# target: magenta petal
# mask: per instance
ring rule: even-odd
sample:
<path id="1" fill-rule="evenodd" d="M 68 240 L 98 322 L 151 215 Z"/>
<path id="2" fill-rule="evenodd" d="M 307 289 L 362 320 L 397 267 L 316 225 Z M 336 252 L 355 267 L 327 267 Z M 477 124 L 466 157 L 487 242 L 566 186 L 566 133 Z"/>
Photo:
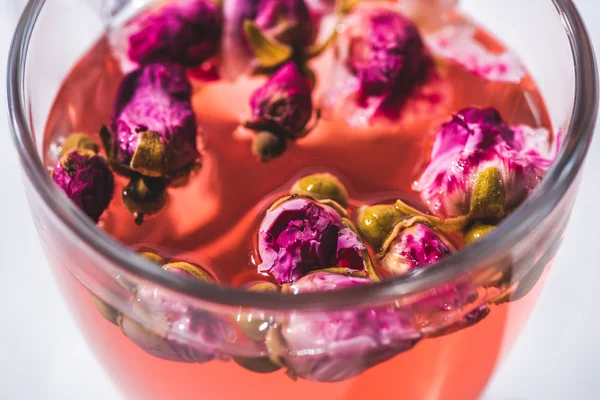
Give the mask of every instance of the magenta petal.
<path id="1" fill-rule="evenodd" d="M 68 162 L 68 170 L 60 161 L 55 167 L 52 174 L 53 179 L 60 188 L 68 197 L 74 203 L 90 217 L 93 221 L 97 223 L 100 217 L 112 200 L 114 189 L 114 179 L 113 174 L 104 158 L 98 155 L 92 155 L 73 151 L 67 154 Z"/>
<path id="2" fill-rule="evenodd" d="M 252 116 L 249 122 L 255 130 L 266 130 L 278 134 L 282 134 L 292 139 L 301 135 L 313 112 L 312 97 L 312 84 L 300 71 L 294 62 L 290 62 L 279 69 L 265 84 L 254 91 L 251 96 L 250 103 Z"/>
<path id="3" fill-rule="evenodd" d="M 183 68 L 174 64 L 150 64 L 132 72 L 124 78 L 118 90 L 111 128 L 117 144 L 115 158 L 120 164 L 128 165 L 137 149 L 139 134 L 146 131 L 155 132 L 169 149 L 176 157 L 171 157 L 172 164 L 170 173 L 176 173 L 181 168 L 189 167 L 199 156 L 196 146 L 197 125 L 190 99 L 191 93 L 191 87 Z"/>
<path id="4" fill-rule="evenodd" d="M 337 266 L 353 270 L 367 270 L 361 252 L 366 249 L 364 245 L 353 231 L 345 227 L 339 214 L 334 210 L 309 199 L 298 198 L 286 201 L 273 210 L 267 211 L 259 229 L 258 240 L 258 250 L 261 261 L 258 267 L 259 272 L 271 274 L 279 284 L 296 281 L 309 272 L 314 270 L 323 269 Z"/>

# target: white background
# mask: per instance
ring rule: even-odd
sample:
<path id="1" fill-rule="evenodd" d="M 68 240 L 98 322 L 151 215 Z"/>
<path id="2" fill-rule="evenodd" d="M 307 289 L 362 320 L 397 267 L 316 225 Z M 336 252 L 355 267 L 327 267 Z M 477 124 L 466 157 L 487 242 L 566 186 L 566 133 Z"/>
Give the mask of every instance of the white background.
<path id="1" fill-rule="evenodd" d="M 3 109 L 0 113 L 0 179 L 2 198 L 0 202 L 0 253 L 2 269 L 0 287 L 0 399 L 121 399 L 121 396 L 91 353 L 68 313 L 47 265 L 31 220 L 19 173 L 20 168 L 9 133 L 5 113 Z M 589 155 L 581 191 L 564 244 L 540 300 L 513 351 L 497 373 L 484 396 L 484 400 L 600 399 L 600 347 L 599 292 L 594 291 L 600 282 L 600 264 L 598 257 L 600 246 L 600 213 L 597 208 L 600 200 L 600 137 L 596 137 Z M 13 25 L 12 20 L 7 17 L 12 0 L 0 0 L 0 90 L 4 97 L 5 60 Z M 575 0 L 586 21 L 595 43 L 600 45 L 600 2 L 596 0 Z"/>

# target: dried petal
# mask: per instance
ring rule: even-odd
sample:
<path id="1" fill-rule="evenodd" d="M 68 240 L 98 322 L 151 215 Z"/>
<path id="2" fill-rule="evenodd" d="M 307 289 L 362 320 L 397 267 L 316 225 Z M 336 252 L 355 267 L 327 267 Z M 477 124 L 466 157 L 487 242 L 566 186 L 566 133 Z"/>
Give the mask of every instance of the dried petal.
<path id="1" fill-rule="evenodd" d="M 451 120 L 443 125 L 437 135 L 432 152 L 430 163 L 415 186 L 415 190 L 419 191 L 423 200 L 434 214 L 444 218 L 468 215 L 472 211 L 476 217 L 500 217 L 503 213 L 498 200 L 503 197 L 503 208 L 507 213 L 518 206 L 539 183 L 556 156 L 560 140 L 555 140 L 555 148 L 551 152 L 549 132 L 544 129 L 535 129 L 525 126 L 509 127 L 495 109 L 466 108 L 455 114 Z M 473 199 L 474 189 L 480 190 L 483 183 L 487 188 Z M 493 179 L 478 178 L 482 172 Z M 485 210 L 477 209 L 483 204 Z"/>
<path id="2" fill-rule="evenodd" d="M 266 130 L 293 140 L 305 135 L 305 128 L 313 113 L 312 96 L 311 98 L 312 84 L 301 72 L 294 62 L 290 62 L 282 67 L 262 86 L 253 92 L 250 99 L 252 117 L 245 125 L 255 130 Z"/>
<path id="3" fill-rule="evenodd" d="M 325 268 L 338 267 L 350 270 L 367 271 L 367 266 L 363 257 L 366 248 L 356 233 L 344 224 L 341 216 L 334 209 L 307 198 L 291 198 L 268 210 L 259 228 L 258 241 L 258 251 L 261 261 L 258 267 L 259 272 L 271 274 L 279 284 L 295 281 L 311 271 Z"/>
<path id="4" fill-rule="evenodd" d="M 52 177 L 54 181 L 74 204 L 87 214 L 96 224 L 102 214 L 111 202 L 114 190 L 114 177 L 105 159 L 100 155 L 88 150 L 78 150 L 65 154 L 53 170 Z"/>
<path id="5" fill-rule="evenodd" d="M 421 223 L 418 223 L 402 230 L 388 248 L 387 251 L 381 261 L 381 267 L 387 276 L 401 276 L 423 267 L 433 264 L 454 252 L 454 248 L 446 239 L 426 225 Z"/>
<path id="6" fill-rule="evenodd" d="M 420 340 L 420 335 L 415 329 L 409 314 L 390 307 L 374 309 L 359 309 L 322 313 L 292 313 L 287 320 L 281 322 L 278 328 L 273 328 L 267 339 L 267 344 L 276 360 L 288 368 L 291 375 L 318 382 L 336 382 L 348 379 L 413 347 Z M 308 275 L 291 285 L 291 290 L 294 294 L 307 292 L 328 291 L 369 284 L 369 279 L 349 277 L 321 272 L 316 272 Z"/>
<path id="7" fill-rule="evenodd" d="M 146 12 L 135 18 L 125 26 L 125 32 L 129 33 L 127 54 L 130 60 L 141 65 L 157 62 L 171 62 L 190 67 L 199 65 L 217 54 L 220 47 L 222 21 L 218 3 L 210 0 L 177 0 L 170 2 L 166 5 Z"/>
<path id="8" fill-rule="evenodd" d="M 102 140 L 108 145 L 107 152 L 114 161 L 143 175 L 155 177 L 171 177 L 187 173 L 197 161 L 199 156 L 196 146 L 197 125 L 190 101 L 191 88 L 183 68 L 172 64 L 150 64 L 127 75 L 124 79 L 118 91 L 112 125 L 112 138 Z"/>

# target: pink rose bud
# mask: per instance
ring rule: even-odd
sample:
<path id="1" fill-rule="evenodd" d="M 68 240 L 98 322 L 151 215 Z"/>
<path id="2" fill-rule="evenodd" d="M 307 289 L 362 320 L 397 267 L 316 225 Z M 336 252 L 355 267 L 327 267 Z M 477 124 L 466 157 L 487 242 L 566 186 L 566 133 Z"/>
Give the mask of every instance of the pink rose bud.
<path id="1" fill-rule="evenodd" d="M 516 208 L 536 188 L 555 158 L 558 150 L 559 140 L 554 143 L 555 150 L 550 149 L 548 132 L 544 129 L 536 129 L 523 125 L 511 127 L 506 124 L 495 109 L 466 108 L 454 115 L 451 120 L 443 125 L 437 135 L 432 151 L 430 163 L 418 181 L 415 189 L 420 192 L 423 200 L 434 214 L 443 218 L 470 215 L 474 218 L 502 218 L 506 212 Z"/>
<path id="2" fill-rule="evenodd" d="M 318 313 L 292 313 L 286 321 L 282 322 L 280 329 L 272 328 L 267 338 L 267 344 L 274 354 L 288 369 L 289 374 L 317 382 L 336 382 L 349 379 L 413 347 L 422 337 L 414 328 L 410 315 L 392 307 L 382 307 L 375 309 L 359 309 Z M 371 284 L 369 279 L 351 277 L 323 272 L 316 272 L 308 275 L 291 285 L 290 289 L 294 294 L 335 290 Z"/>
<path id="3" fill-rule="evenodd" d="M 100 217 L 112 200 L 114 189 L 114 177 L 105 158 L 94 151 L 80 148 L 64 154 L 53 170 L 52 177 L 54 181 L 69 198 L 76 205 L 83 211 L 97 224 Z"/>
<path id="4" fill-rule="evenodd" d="M 260 226 L 258 236 L 258 251 L 261 261 L 258 267 L 259 272 L 268 273 L 274 277 L 278 283 L 294 282 L 311 271 L 330 268 L 340 268 L 350 271 L 368 271 L 363 256 L 366 248 L 356 233 L 344 224 L 342 218 L 337 211 L 330 207 L 308 198 L 292 198 L 283 202 L 267 212 Z"/>
<path id="5" fill-rule="evenodd" d="M 279 69 L 265 84 L 254 91 L 250 97 L 251 118 L 245 125 L 257 131 L 268 131 L 288 139 L 295 139 L 305 134 L 305 128 L 313 113 L 312 97 L 311 96 L 312 84 L 300 71 L 294 62 L 290 62 Z"/>
<path id="6" fill-rule="evenodd" d="M 346 19 L 343 25 L 344 29 L 339 37 L 331 85 L 324 101 L 329 108 L 342 108 L 340 112 L 352 125 L 368 123 L 377 118 L 393 120 L 398 119 L 407 101 L 419 86 L 425 83 L 433 70 L 433 64 L 428 56 L 419 30 L 413 22 L 395 9 L 380 4 L 375 5 L 367 3 L 360 3 Z"/>
<path id="7" fill-rule="evenodd" d="M 175 177 L 187 173 L 197 162 L 199 155 L 196 146 L 197 126 L 190 99 L 191 87 L 183 68 L 174 64 L 149 64 L 127 75 L 122 82 L 118 92 L 111 127 L 112 133 L 105 134 L 103 138 L 109 157 L 119 164 L 144 176 L 157 177 Z"/>

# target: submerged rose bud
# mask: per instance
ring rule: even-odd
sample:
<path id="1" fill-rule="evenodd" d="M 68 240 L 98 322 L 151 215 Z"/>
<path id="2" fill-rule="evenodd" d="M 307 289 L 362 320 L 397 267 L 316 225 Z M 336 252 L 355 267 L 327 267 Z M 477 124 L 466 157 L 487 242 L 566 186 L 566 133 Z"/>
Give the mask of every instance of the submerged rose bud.
<path id="1" fill-rule="evenodd" d="M 427 54 L 420 32 L 414 23 L 394 9 L 381 4 L 375 5 L 367 3 L 360 3 L 345 21 L 343 33 L 337 43 L 337 56 L 328 102 L 335 107 L 342 107 L 343 117 L 355 124 L 368 122 L 374 118 L 381 117 L 397 120 L 407 99 L 410 98 L 415 89 L 424 83 L 431 74 L 432 64 Z"/>
<path id="2" fill-rule="evenodd" d="M 233 327 L 210 313 L 192 308 L 174 294 L 160 288 L 149 286 L 139 286 L 136 292 L 136 297 L 133 304 L 134 315 L 122 315 L 120 325 L 123 333 L 145 351 L 150 354 L 163 359 L 181 362 L 200 363 L 206 362 L 220 356 L 219 350 L 226 341 L 232 340 L 235 334 Z M 166 264 L 162 269 L 192 279 L 200 279 L 213 284 L 214 280 L 204 269 L 192 264 L 180 262 Z M 141 324 L 137 321 L 145 321 L 149 325 Z"/>
<path id="3" fill-rule="evenodd" d="M 274 360 L 288 368 L 288 374 L 317 382 L 336 382 L 349 379 L 380 363 L 384 362 L 398 354 L 413 347 L 420 338 L 420 334 L 415 330 L 409 314 L 390 307 L 382 308 L 372 309 L 357 309 L 323 313 L 292 313 L 289 318 L 271 330 L 267 339 L 267 344 L 273 355 Z M 370 279 L 350 277 L 322 272 L 316 272 L 308 275 L 291 285 L 290 291 L 295 294 L 309 292 L 328 291 L 370 284 Z"/>
<path id="4" fill-rule="evenodd" d="M 268 131 L 279 136 L 289 139 L 296 139 L 304 136 L 307 132 L 305 128 L 313 113 L 312 94 L 312 83 L 302 73 L 295 63 L 291 62 L 282 67 L 262 86 L 253 92 L 250 99 L 251 119 L 244 124 L 249 128 L 259 131 Z"/>
<path id="5" fill-rule="evenodd" d="M 387 276 L 400 276 L 411 272 L 418 268 L 433 264 L 455 251 L 453 246 L 444 238 L 439 234 L 426 225 L 421 223 L 417 223 L 400 231 L 396 237 L 389 245 L 381 261 L 380 267 Z"/>
<path id="6" fill-rule="evenodd" d="M 96 224 L 100 217 L 112 200 L 114 189 L 114 178 L 106 160 L 101 155 L 89 150 L 74 150 L 62 156 L 60 160 L 53 170 L 52 177 L 54 181 L 74 204 L 87 214 Z"/>
<path id="7" fill-rule="evenodd" d="M 439 231 L 424 223 L 412 218 L 399 223 L 395 226 L 389 236 L 384 242 L 381 252 L 377 255 L 378 263 L 378 270 L 386 277 L 403 276 L 427 268 L 434 268 L 437 262 L 449 256 L 457 250 Z M 477 306 L 478 293 L 469 285 L 462 283 L 444 285 L 433 290 L 416 301 L 413 305 L 427 336 L 437 336 L 450 333 L 472 325 L 483 319 L 489 312 L 489 308 L 485 305 Z M 452 321 L 440 327 L 430 328 L 429 325 L 436 325 L 439 320 L 445 321 Z"/>
<path id="8" fill-rule="evenodd" d="M 309 51 L 310 46 L 314 44 L 317 37 L 319 26 L 319 16 L 310 12 L 304 0 L 226 0 L 223 5 L 224 23 L 224 32 L 222 52 L 223 58 L 223 71 L 225 76 L 233 79 L 245 72 L 250 72 L 258 68 L 271 68 L 282 64 L 290 59 L 294 53 L 299 56 Z"/>
<path id="9" fill-rule="evenodd" d="M 259 272 L 271 274 L 279 284 L 294 281 L 314 270 L 337 267 L 349 270 L 368 272 L 368 261 L 365 252 L 366 248 L 356 233 L 345 223 L 337 210 L 308 198 L 292 198 L 281 202 L 267 212 L 260 226 L 258 236 L 258 252 L 261 262 L 258 267 Z"/>
<path id="10" fill-rule="evenodd" d="M 189 67 L 199 65 L 210 58 L 216 55 L 220 48 L 221 30 L 222 22 L 218 2 L 209 0 L 178 0 L 170 2 L 166 5 L 146 12 L 135 18 L 125 27 L 125 31 L 129 33 L 127 54 L 130 60 L 140 65 L 156 62 L 170 62 L 179 64 Z"/>
<path id="11" fill-rule="evenodd" d="M 118 92 L 111 126 L 112 134 L 105 129 L 101 133 L 108 154 L 112 161 L 128 169 L 149 177 L 162 177 L 171 178 L 187 174 L 196 164 L 199 156 L 196 146 L 197 126 L 190 99 L 191 87 L 183 68 L 173 64 L 150 64 L 131 73 L 124 78 Z"/>
<path id="12" fill-rule="evenodd" d="M 551 152 L 548 131 L 544 129 L 535 129 L 525 126 L 510 127 L 502 119 L 499 113 L 494 109 L 467 108 L 455 114 L 451 120 L 443 125 L 437 135 L 431 157 L 431 161 L 415 187 L 433 214 L 443 217 L 451 217 L 469 215 L 476 219 L 498 219 L 517 206 L 532 192 L 542 179 L 556 156 L 558 140 L 555 141 L 555 150 Z"/>

